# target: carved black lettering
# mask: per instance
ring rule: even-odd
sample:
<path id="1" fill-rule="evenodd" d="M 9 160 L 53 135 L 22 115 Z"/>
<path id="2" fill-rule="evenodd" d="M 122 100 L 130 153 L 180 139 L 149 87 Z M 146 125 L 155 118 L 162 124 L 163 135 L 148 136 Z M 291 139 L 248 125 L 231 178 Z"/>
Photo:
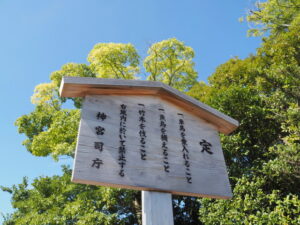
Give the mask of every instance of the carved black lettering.
<path id="1" fill-rule="evenodd" d="M 186 132 L 186 130 L 184 126 L 184 115 L 180 113 L 177 114 L 180 116 L 179 121 L 179 130 L 181 138 L 182 150 L 183 156 L 182 154 L 184 161 L 185 171 L 186 179 L 187 183 L 192 183 L 192 176 L 190 172 L 189 152 L 188 148 L 188 144 L 186 138 L 185 130 Z"/>
<path id="2" fill-rule="evenodd" d="M 123 177 L 125 176 L 124 170 L 124 167 L 126 163 L 126 129 L 127 111 L 127 106 L 123 104 L 121 105 L 120 106 L 120 119 L 119 138 L 119 146 L 118 151 L 119 155 L 118 159 L 118 163 L 120 166 L 119 176 Z"/>
<path id="3" fill-rule="evenodd" d="M 146 160 L 146 155 L 147 157 L 146 150 L 146 130 L 145 132 L 146 124 L 145 126 L 146 120 L 145 116 L 146 114 L 145 109 L 145 105 L 143 104 L 137 104 L 141 107 L 140 108 L 138 112 L 139 116 L 139 128 L 140 144 L 139 149 L 140 147 L 140 154 L 141 160 Z"/>
<path id="4" fill-rule="evenodd" d="M 166 122 L 165 113 L 164 109 L 159 109 L 160 113 L 159 117 L 160 121 L 160 135 L 162 144 L 161 146 L 164 160 L 163 161 L 163 165 L 165 172 L 170 172 L 169 168 L 170 168 L 168 160 L 168 149 L 167 145 L 168 141 L 167 128 Z"/>
<path id="5" fill-rule="evenodd" d="M 212 147 L 211 143 L 207 142 L 205 139 L 201 139 L 203 140 L 198 143 L 202 146 L 202 148 L 201 152 L 203 153 L 204 151 L 208 153 L 209 154 L 213 154 L 212 150 L 211 152 L 211 147 Z"/>
<path id="6" fill-rule="evenodd" d="M 94 148 L 100 151 L 101 153 L 103 150 L 103 144 L 104 146 L 103 142 L 94 142 Z"/>
<path id="7" fill-rule="evenodd" d="M 101 160 L 98 158 L 95 159 L 91 161 L 93 161 L 93 165 L 92 163 L 91 167 L 94 167 L 98 169 L 101 167 L 99 166 L 103 164 L 102 160 Z"/>

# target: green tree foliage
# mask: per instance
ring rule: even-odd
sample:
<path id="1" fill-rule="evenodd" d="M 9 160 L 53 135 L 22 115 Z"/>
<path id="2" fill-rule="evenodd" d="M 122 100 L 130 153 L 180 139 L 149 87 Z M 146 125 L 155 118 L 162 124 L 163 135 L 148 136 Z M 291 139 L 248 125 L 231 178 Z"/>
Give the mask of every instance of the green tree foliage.
<path id="1" fill-rule="evenodd" d="M 218 67 L 216 71 L 209 79 L 209 85 L 199 84 L 193 87 L 190 91 L 191 95 L 232 116 L 240 121 L 241 125 L 231 136 L 222 136 L 222 143 L 229 171 L 234 197 L 230 201 L 201 199 L 200 220 L 206 224 L 300 224 L 300 205 L 299 194 L 300 178 L 299 174 L 300 162 L 300 110 L 299 106 L 300 100 L 300 22 L 300 14 L 299 1 L 275 1 L 271 0 L 258 5 L 257 11 L 252 11 L 248 17 L 249 21 L 259 23 L 261 30 L 257 29 L 250 32 L 269 30 L 269 36 L 264 38 L 261 46 L 254 55 L 242 60 L 235 58 Z"/>
<path id="2" fill-rule="evenodd" d="M 299 0 L 269 0 L 263 2 L 259 0 L 256 4 L 256 10 L 250 10 L 248 16 L 246 16 L 246 20 L 254 27 L 249 30 L 249 35 L 259 35 L 263 34 L 268 31 L 275 33 L 279 33 L 284 32 L 289 30 L 291 26 L 291 23 L 295 21 L 298 16 L 300 8 L 300 4 Z"/>
<path id="3" fill-rule="evenodd" d="M 194 69 L 194 64 L 193 60 L 194 56 L 194 52 L 192 48 L 184 45 L 184 43 L 173 38 L 153 44 L 149 49 L 148 52 L 149 55 L 145 58 L 144 63 L 145 70 L 150 73 L 148 79 L 155 81 L 160 81 L 174 87 L 175 88 L 182 91 L 185 91 L 191 88 L 196 82 L 197 77 L 197 73 Z"/>
<path id="4" fill-rule="evenodd" d="M 25 177 L 22 183 L 11 188 L 2 188 L 6 191 L 12 193 L 12 201 L 13 207 L 18 209 L 17 212 L 12 214 L 4 223 L 4 225 L 21 225 L 28 224 L 32 225 L 53 224 L 76 224 L 80 225 L 93 224 L 101 224 L 105 225 L 118 224 L 137 224 L 138 222 L 135 211 L 134 201 L 135 199 L 133 191 L 100 187 L 88 185 L 84 185 L 71 183 L 71 170 L 64 166 L 62 176 L 42 177 L 35 179 L 32 184 L 32 188 L 28 188 L 28 182 Z"/>
<path id="5" fill-rule="evenodd" d="M 260 224 L 281 225 L 299 224 L 300 220 L 299 216 L 300 212 L 300 200 L 297 195 L 289 194 L 282 196 L 282 193 L 278 190 L 273 189 L 266 193 L 265 187 L 267 184 L 263 177 L 257 177 L 250 179 L 244 175 L 243 177 L 239 179 L 233 191 L 234 199 L 232 200 L 219 200 L 215 202 L 208 199 L 204 199 L 201 201 L 202 205 L 200 210 L 201 212 L 201 220 L 206 224 L 224 224 L 228 225 L 243 224 Z"/>
<path id="6" fill-rule="evenodd" d="M 139 58 L 135 49 L 131 44 L 126 44 L 102 43 L 96 45 L 90 53 L 88 58 L 90 65 L 83 64 L 69 63 L 62 66 L 61 70 L 53 72 L 50 76 L 51 83 L 40 84 L 35 89 L 34 95 L 32 97 L 32 103 L 36 104 L 36 108 L 32 113 L 20 117 L 16 122 L 20 133 L 24 133 L 28 138 L 23 143 L 26 147 L 28 151 L 37 156 L 46 156 L 51 155 L 56 161 L 60 155 L 73 156 L 75 147 L 80 113 L 77 109 L 66 110 L 61 108 L 66 99 L 58 96 L 58 90 L 63 76 L 98 77 L 103 78 L 132 79 L 139 70 L 138 66 Z M 71 98 L 76 108 L 81 108 L 81 98 Z"/>
<path id="7" fill-rule="evenodd" d="M 300 224 L 300 106 L 300 9 L 298 0 L 269 0 L 256 5 L 257 9 L 251 11 L 246 20 L 257 26 L 249 32 L 256 35 L 268 31 L 256 53 L 245 59 L 234 58 L 219 66 L 209 78 L 209 84 L 203 82 L 195 83 L 197 74 L 193 68 L 194 51 L 175 38 L 152 44 L 144 61 L 144 66 L 149 75 L 148 79 L 161 81 L 171 85 L 208 104 L 240 121 L 240 126 L 231 136 L 220 135 L 233 190 L 233 198 L 229 200 L 198 199 L 180 196 L 173 199 L 175 224 Z M 62 76 L 107 77 L 125 79 L 133 79 L 138 71 L 138 56 L 132 45 L 114 44 L 97 44 L 88 56 L 89 65 L 71 63 L 64 65 L 62 69 L 51 74 L 51 83 L 37 86 L 32 101 L 36 106 L 33 112 L 18 119 L 16 123 L 20 132 L 28 136 L 24 143 L 28 151 L 37 156 L 51 156 L 57 160 L 64 155 L 73 156 L 81 104 L 81 99 L 77 98 L 71 99 L 77 109 L 66 110 L 62 107 L 66 99 L 58 97 L 58 89 Z M 5 219 L 5 224 L 140 224 L 140 196 L 138 192 L 75 184 L 70 183 L 70 171 L 64 168 L 64 175 L 37 179 L 32 183 L 33 188 L 28 188 L 26 180 L 20 185 L 2 189 L 13 194 L 12 202 L 17 211 Z"/>
<path id="8" fill-rule="evenodd" d="M 136 74 L 139 72 L 139 57 L 136 50 L 132 44 L 127 44 L 105 43 L 99 43 L 94 46 L 88 57 L 88 61 L 90 62 L 90 67 L 99 75 L 96 77 L 106 78 L 129 79 L 134 79 Z"/>
<path id="9" fill-rule="evenodd" d="M 68 99 L 59 97 L 58 90 L 63 76 L 97 77 L 102 78 L 129 79 L 135 79 L 139 68 L 139 57 L 133 45 L 129 44 L 100 43 L 94 46 L 88 57 L 89 65 L 83 64 L 69 63 L 62 66 L 61 70 L 53 72 L 50 76 L 51 82 L 38 85 L 35 89 L 31 102 L 36 105 L 34 111 L 17 119 L 16 123 L 20 133 L 24 133 L 27 138 L 23 143 L 29 152 L 36 156 L 52 156 L 54 160 L 58 160 L 62 156 L 69 156 L 73 158 L 80 116 L 81 98 L 68 98 L 74 103 L 75 109 L 64 109 L 64 104 Z M 33 190 L 29 189 L 26 182 L 18 186 L 2 189 L 11 193 L 13 197 L 13 206 L 18 210 L 6 219 L 6 224 L 131 224 L 141 224 L 141 197 L 140 192 L 105 188 L 93 186 L 88 186 L 70 183 L 70 173 L 65 169 L 62 177 L 57 176 L 36 179 L 32 184 Z M 156 49 L 175 63 L 183 63 L 180 68 L 170 64 L 160 65 L 163 71 L 178 69 L 171 84 L 179 86 L 183 89 L 189 89 L 192 83 L 196 81 L 196 74 L 193 68 L 194 63 L 192 62 L 193 50 L 176 39 L 172 39 L 164 42 L 170 44 L 162 49 Z M 176 220 L 180 223 L 198 224 L 199 204 L 195 198 L 177 197 L 174 201 L 174 210 L 178 216 Z M 188 79 L 179 84 L 179 80 L 184 80 L 184 71 L 191 71 Z M 16 198 L 21 193 L 27 193 L 24 199 Z M 167 56 L 167 49 L 175 52 Z M 48 195 L 38 194 L 46 191 Z M 88 212 L 83 209 L 91 207 Z M 193 82 L 190 76 L 193 72 Z"/>

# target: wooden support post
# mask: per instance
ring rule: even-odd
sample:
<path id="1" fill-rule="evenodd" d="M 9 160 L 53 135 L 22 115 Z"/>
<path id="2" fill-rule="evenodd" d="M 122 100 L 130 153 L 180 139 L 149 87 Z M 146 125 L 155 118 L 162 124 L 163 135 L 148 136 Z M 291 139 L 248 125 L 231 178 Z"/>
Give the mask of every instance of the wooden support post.
<path id="1" fill-rule="evenodd" d="M 142 224 L 145 225 L 174 225 L 173 213 L 172 202 L 172 195 L 168 193 L 164 193 L 151 191 L 142 191 Z"/>

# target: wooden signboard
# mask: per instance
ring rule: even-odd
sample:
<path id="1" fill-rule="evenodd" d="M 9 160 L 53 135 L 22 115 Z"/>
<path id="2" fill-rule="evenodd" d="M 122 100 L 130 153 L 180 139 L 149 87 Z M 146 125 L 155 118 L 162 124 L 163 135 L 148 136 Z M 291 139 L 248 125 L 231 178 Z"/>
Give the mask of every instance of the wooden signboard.
<path id="1" fill-rule="evenodd" d="M 226 199 L 232 196 L 219 136 L 219 132 L 229 133 L 237 127 L 238 122 L 206 105 L 191 98 L 166 85 L 158 82 L 119 80 L 92 78 L 64 77 L 61 87 L 61 95 L 65 97 L 75 97 L 84 96 L 73 174 L 72 181 L 80 183 L 144 190 L 158 191 L 181 195 L 200 196 Z"/>

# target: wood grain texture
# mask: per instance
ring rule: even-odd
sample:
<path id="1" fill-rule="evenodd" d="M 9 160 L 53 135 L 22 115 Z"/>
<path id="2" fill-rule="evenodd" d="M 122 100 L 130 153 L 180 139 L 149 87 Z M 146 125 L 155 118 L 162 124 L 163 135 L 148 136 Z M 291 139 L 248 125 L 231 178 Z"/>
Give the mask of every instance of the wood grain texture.
<path id="1" fill-rule="evenodd" d="M 172 202 L 172 198 L 171 194 L 148 191 L 142 191 L 142 224 L 145 225 L 174 225 L 173 212 Z"/>
<path id="2" fill-rule="evenodd" d="M 60 95 L 63 97 L 83 97 L 89 95 L 156 95 L 168 101 L 170 101 L 182 107 L 188 107 L 191 113 L 215 125 L 219 132 L 226 134 L 233 132 L 239 125 L 238 121 L 216 110 L 201 102 L 194 99 L 167 85 L 160 82 L 151 81 L 131 80 L 107 79 L 81 77 L 63 77 L 60 89 Z"/>
<path id="3" fill-rule="evenodd" d="M 153 96 L 138 96 L 101 95 L 97 96 L 86 96 L 83 105 L 77 147 L 75 157 L 75 164 L 71 181 L 83 183 L 142 190 L 150 190 L 182 195 L 210 197 L 228 199 L 232 195 L 218 133 L 217 127 L 203 120 L 169 101 Z M 119 176 L 120 168 L 119 153 L 120 141 L 119 133 L 120 129 L 120 107 L 123 103 L 127 107 L 125 151 L 126 163 L 124 167 L 124 177 Z M 160 120 L 162 109 L 166 120 L 166 129 L 167 139 L 169 172 L 165 172 L 162 144 Z M 140 129 L 139 112 L 141 108 L 140 104 L 144 104 L 146 141 L 145 147 L 146 155 L 146 160 L 141 160 L 140 142 L 141 138 L 139 134 Z M 189 160 L 192 183 L 187 183 L 186 172 L 186 163 L 183 157 L 182 137 L 180 130 L 180 119 L 184 120 L 185 137 L 189 154 Z M 198 143 L 203 139 L 210 143 L 213 154 L 203 151 L 203 147 Z M 105 129 L 103 135 L 97 135 L 95 129 L 98 125 Z M 95 149 L 94 142 L 103 142 L 103 151 Z M 103 160 L 99 168 L 93 167 L 94 159 Z M 107 116 L 103 121 L 96 118 L 99 111 Z"/>

